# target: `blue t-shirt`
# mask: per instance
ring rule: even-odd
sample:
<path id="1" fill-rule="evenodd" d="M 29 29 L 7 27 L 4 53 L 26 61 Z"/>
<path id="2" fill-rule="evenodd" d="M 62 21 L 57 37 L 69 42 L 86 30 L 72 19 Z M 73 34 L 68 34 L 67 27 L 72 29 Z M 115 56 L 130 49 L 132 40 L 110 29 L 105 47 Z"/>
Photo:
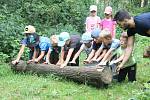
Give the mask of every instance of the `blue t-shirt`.
<path id="1" fill-rule="evenodd" d="M 24 38 L 23 41 L 22 39 L 20 43 L 26 46 L 27 46 L 27 38 Z"/>
<path id="2" fill-rule="evenodd" d="M 104 45 L 104 44 L 103 42 L 100 48 L 104 49 L 108 49 L 107 50 L 111 48 L 116 49 L 119 47 L 120 47 L 120 40 L 116 39 L 112 39 L 112 42 L 109 44 L 108 45 Z"/>
<path id="3" fill-rule="evenodd" d="M 34 51 L 34 47 L 28 47 L 27 44 L 27 38 L 23 38 L 25 39 L 21 40 L 20 44 L 27 46 L 31 51 Z"/>
<path id="4" fill-rule="evenodd" d="M 150 12 L 146 13 L 144 13 L 134 17 L 135 27 L 136 28 L 129 28 L 127 31 L 127 33 L 129 37 L 132 36 L 133 36 L 137 33 L 143 36 L 145 36 L 150 37 L 150 34 L 147 33 L 148 30 L 150 30 Z"/>
<path id="5" fill-rule="evenodd" d="M 50 39 L 47 37 L 42 37 L 41 35 L 40 39 L 39 46 L 38 44 L 40 51 L 44 51 L 48 52 L 49 48 L 52 52 L 52 46 L 50 42 Z"/>

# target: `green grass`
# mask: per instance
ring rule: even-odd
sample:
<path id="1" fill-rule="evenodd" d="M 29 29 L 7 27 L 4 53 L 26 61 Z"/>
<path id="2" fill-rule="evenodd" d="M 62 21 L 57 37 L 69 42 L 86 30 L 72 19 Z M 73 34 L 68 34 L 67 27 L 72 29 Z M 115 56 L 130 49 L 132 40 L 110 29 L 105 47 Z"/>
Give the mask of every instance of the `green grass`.
<path id="1" fill-rule="evenodd" d="M 71 81 L 50 75 L 46 76 L 40 76 L 28 74 L 15 73 L 11 71 L 9 65 L 4 63 L 0 64 L 0 99 L 5 100 L 131 100 L 129 99 L 133 98 L 136 100 L 150 100 L 150 86 L 150 85 L 145 83 L 149 80 L 150 80 L 150 59 L 148 59 L 142 58 L 143 54 L 144 47 L 150 43 L 150 40 L 147 38 L 143 38 L 139 37 L 138 42 L 136 39 L 135 52 L 135 56 L 138 64 L 137 71 L 137 81 L 132 83 L 128 83 L 127 80 L 123 83 L 119 84 L 114 82 L 110 85 L 109 85 L 108 89 L 100 89 L 82 84 L 78 84 Z M 83 60 L 84 54 L 82 54 L 81 60 Z M 144 90 L 145 87 L 149 89 Z"/>

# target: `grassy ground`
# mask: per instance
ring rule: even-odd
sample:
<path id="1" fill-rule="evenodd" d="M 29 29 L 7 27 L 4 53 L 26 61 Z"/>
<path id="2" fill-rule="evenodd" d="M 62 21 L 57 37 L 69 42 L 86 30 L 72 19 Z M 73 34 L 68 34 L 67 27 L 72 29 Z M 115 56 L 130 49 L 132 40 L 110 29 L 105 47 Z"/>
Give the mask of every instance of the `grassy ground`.
<path id="1" fill-rule="evenodd" d="M 150 43 L 150 39 L 146 38 L 141 38 L 139 39 L 136 40 L 137 45 L 136 43 L 135 48 L 136 46 L 135 55 L 138 64 L 137 71 L 137 81 L 132 83 L 128 83 L 126 80 L 125 82 L 120 84 L 118 83 L 113 82 L 108 88 L 109 89 L 100 89 L 82 84 L 77 84 L 73 82 L 50 75 L 46 76 L 40 76 L 40 77 L 36 75 L 26 74 L 13 73 L 10 69 L 9 65 L 4 63 L 0 65 L 0 99 L 5 100 L 132 100 L 150 100 L 150 86 L 150 85 L 145 83 L 149 80 L 150 80 L 150 59 L 146 59 L 142 58 L 144 47 Z M 81 58 L 82 61 L 83 59 L 84 53 Z M 145 87 L 149 89 L 144 89 Z"/>

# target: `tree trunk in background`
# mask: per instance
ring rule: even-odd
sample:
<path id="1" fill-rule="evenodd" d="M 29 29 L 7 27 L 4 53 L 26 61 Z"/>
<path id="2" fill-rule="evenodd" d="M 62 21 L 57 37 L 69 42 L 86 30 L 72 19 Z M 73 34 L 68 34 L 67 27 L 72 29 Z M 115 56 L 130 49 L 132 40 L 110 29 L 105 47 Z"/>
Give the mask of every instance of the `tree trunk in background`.
<path id="1" fill-rule="evenodd" d="M 148 0 L 141 0 L 141 7 L 146 7 L 144 6 L 148 5 Z"/>
<path id="2" fill-rule="evenodd" d="M 141 0 L 141 7 L 144 7 L 144 0 Z"/>
<path id="3" fill-rule="evenodd" d="M 11 67 L 14 71 L 25 72 L 31 72 L 39 74 L 46 74 L 50 73 L 58 76 L 62 76 L 73 80 L 74 81 L 80 82 L 81 83 L 85 83 L 96 86 L 97 87 L 102 87 L 106 85 L 106 84 L 110 84 L 112 80 L 112 75 L 111 71 L 109 67 L 85 67 L 69 66 L 62 68 L 61 68 L 56 65 L 51 65 L 53 64 L 48 65 L 44 64 L 37 64 L 31 63 L 33 64 L 27 64 L 23 61 L 21 61 L 16 65 L 12 65 Z"/>

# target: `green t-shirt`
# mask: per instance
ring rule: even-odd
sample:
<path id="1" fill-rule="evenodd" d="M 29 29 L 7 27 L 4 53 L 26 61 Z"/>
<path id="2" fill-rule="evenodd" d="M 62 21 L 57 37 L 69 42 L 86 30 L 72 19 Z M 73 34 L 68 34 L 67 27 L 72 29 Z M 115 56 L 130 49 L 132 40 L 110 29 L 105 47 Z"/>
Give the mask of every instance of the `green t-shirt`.
<path id="1" fill-rule="evenodd" d="M 124 68 L 127 67 L 134 65 L 136 62 L 134 56 L 133 58 L 133 53 L 129 58 L 127 62 L 125 63 Z M 116 52 L 118 57 L 120 57 L 122 54 L 123 56 L 123 54 L 125 51 L 125 49 L 124 49 L 120 47 L 119 47 Z"/>

